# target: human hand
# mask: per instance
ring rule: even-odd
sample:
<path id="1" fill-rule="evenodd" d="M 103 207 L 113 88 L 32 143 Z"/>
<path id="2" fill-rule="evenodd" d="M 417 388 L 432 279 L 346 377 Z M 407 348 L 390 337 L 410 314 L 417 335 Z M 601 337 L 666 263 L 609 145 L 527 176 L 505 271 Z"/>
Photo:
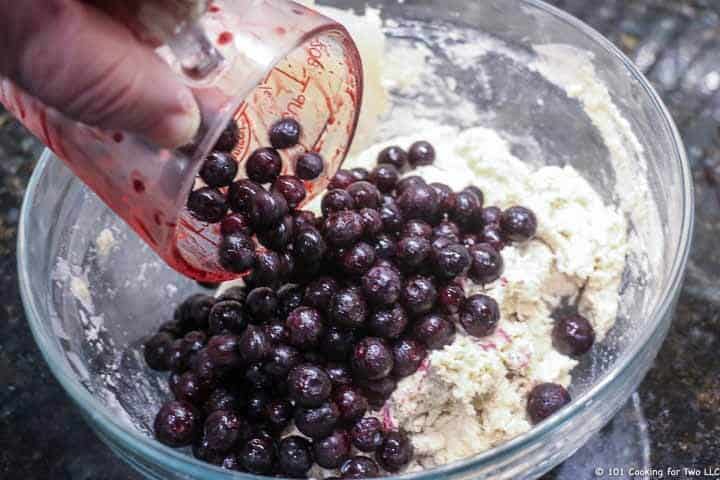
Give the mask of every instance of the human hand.
<path id="1" fill-rule="evenodd" d="M 199 109 L 189 88 L 181 83 L 169 67 L 154 53 L 153 48 L 140 42 L 127 26 L 98 9 L 79 0 L 0 0 L 0 77 L 5 77 L 29 94 L 74 120 L 106 129 L 132 132 L 165 147 L 177 147 L 191 141 L 200 123 Z"/>

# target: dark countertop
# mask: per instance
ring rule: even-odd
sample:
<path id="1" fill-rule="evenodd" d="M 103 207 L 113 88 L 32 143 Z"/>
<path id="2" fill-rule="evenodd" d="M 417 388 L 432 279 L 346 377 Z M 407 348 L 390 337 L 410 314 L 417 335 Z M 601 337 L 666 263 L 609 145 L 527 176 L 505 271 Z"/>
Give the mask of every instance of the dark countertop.
<path id="1" fill-rule="evenodd" d="M 717 285 L 720 263 L 718 232 L 720 228 L 720 15 L 720 2 L 713 0 L 557 0 L 551 2 L 572 12 L 608 36 L 635 60 L 652 80 L 670 108 L 685 140 L 694 174 L 696 190 L 696 227 L 693 251 L 674 324 L 653 368 L 638 391 L 648 421 L 652 447 L 652 467 L 720 467 L 720 289 Z M 139 478 L 96 438 L 47 368 L 26 325 L 18 291 L 15 254 L 15 243 L 19 211 L 24 189 L 42 147 L 0 107 L 0 478 L 37 479 L 118 479 Z M 589 468 L 586 478 L 593 478 Z"/>

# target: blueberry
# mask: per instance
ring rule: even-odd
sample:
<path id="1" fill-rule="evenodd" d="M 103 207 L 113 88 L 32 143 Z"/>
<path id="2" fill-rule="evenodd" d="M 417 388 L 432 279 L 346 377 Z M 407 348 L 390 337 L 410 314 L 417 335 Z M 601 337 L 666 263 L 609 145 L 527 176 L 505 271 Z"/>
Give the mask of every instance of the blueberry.
<path id="1" fill-rule="evenodd" d="M 345 210 L 351 210 L 356 207 L 353 198 L 346 190 L 340 189 L 333 189 L 326 193 L 321 202 L 321 210 L 324 215 L 329 215 L 330 213 Z"/>
<path id="2" fill-rule="evenodd" d="M 457 242 L 460 238 L 460 229 L 456 223 L 449 221 L 443 221 L 433 228 L 432 235 L 435 237 L 446 237 Z"/>
<path id="3" fill-rule="evenodd" d="M 345 460 L 349 457 L 351 447 L 348 434 L 343 430 L 335 430 L 328 436 L 320 440 L 315 441 L 313 447 L 315 461 L 322 467 L 332 469 L 340 467 Z"/>
<path id="4" fill-rule="evenodd" d="M 481 241 L 493 247 L 496 251 L 500 252 L 504 247 L 504 241 L 502 232 L 499 226 L 493 224 L 489 224 L 484 226 L 482 230 Z"/>
<path id="5" fill-rule="evenodd" d="M 520 242 L 528 240 L 535 235 L 537 228 L 537 220 L 535 214 L 529 209 L 519 206 L 513 206 L 502 212 L 500 224 L 504 237 L 512 241 Z"/>
<path id="6" fill-rule="evenodd" d="M 285 270 L 285 265 L 280 255 L 272 251 L 263 251 L 257 253 L 255 267 L 245 279 L 248 286 L 256 287 L 265 286 L 275 286 L 278 281 L 281 280 L 281 273 Z"/>
<path id="7" fill-rule="evenodd" d="M 414 168 L 420 166 L 430 165 L 434 163 L 436 154 L 433 146 L 428 141 L 419 141 L 412 144 L 408 151 L 408 158 L 410 165 Z"/>
<path id="8" fill-rule="evenodd" d="M 375 266 L 364 275 L 362 279 L 363 290 L 368 301 L 373 305 L 389 305 L 398 301 L 402 287 L 402 280 L 398 272 L 391 268 L 383 266 Z"/>
<path id="9" fill-rule="evenodd" d="M 301 126 L 295 119 L 289 118 L 283 118 L 272 125 L 269 132 L 269 136 L 270 144 L 276 149 L 284 149 L 292 147 L 298 144 L 301 133 Z"/>
<path id="10" fill-rule="evenodd" d="M 315 408 L 299 409 L 295 412 L 294 418 L 295 424 L 299 431 L 310 438 L 317 439 L 323 438 L 330 435 L 340 420 L 340 411 L 337 405 L 333 402 L 324 402 Z"/>
<path id="11" fill-rule="evenodd" d="M 272 346 L 270 341 L 261 328 L 250 324 L 241 335 L 238 341 L 238 351 L 243 362 L 248 363 L 257 362 L 265 359 L 270 355 Z"/>
<path id="12" fill-rule="evenodd" d="M 377 157 L 377 164 L 388 164 L 393 166 L 399 170 L 402 170 L 408 162 L 408 155 L 406 151 L 397 146 L 391 146 L 382 150 Z"/>
<path id="13" fill-rule="evenodd" d="M 375 461 L 365 456 L 354 456 L 343 463 L 340 469 L 341 476 L 345 479 L 358 479 L 375 478 L 380 476 L 379 467 Z"/>
<path id="14" fill-rule="evenodd" d="M 391 396 L 397 388 L 397 381 L 389 376 L 384 378 L 375 380 L 369 380 L 361 378 L 357 378 L 355 383 L 362 388 L 363 394 L 367 397 L 370 404 L 374 409 L 380 409 Z"/>
<path id="15" fill-rule="evenodd" d="M 461 227 L 467 229 L 472 229 L 478 226 L 476 223 L 481 221 L 482 204 L 476 195 L 470 191 L 464 190 L 456 195 L 456 200 L 455 207 L 450 213 L 451 218 Z"/>
<path id="16" fill-rule="evenodd" d="M 243 331 L 247 323 L 247 321 L 243 313 L 243 304 L 234 300 L 224 300 L 216 303 L 210 311 L 209 316 L 209 332 L 214 335 L 231 332 L 234 333 L 239 333 Z"/>
<path id="17" fill-rule="evenodd" d="M 381 421 L 374 417 L 365 417 L 356 421 L 350 431 L 350 436 L 352 444 L 360 451 L 370 453 L 375 451 L 382 446 L 384 439 L 385 432 Z"/>
<path id="18" fill-rule="evenodd" d="M 397 472 L 407 465 L 412 458 L 413 452 L 413 447 L 406 435 L 399 432 L 390 432 L 386 434 L 383 444 L 377 452 L 377 459 L 381 466 L 389 472 Z"/>
<path id="19" fill-rule="evenodd" d="M 326 372 L 321 368 L 307 364 L 303 364 L 295 367 L 289 372 L 287 381 L 290 396 L 301 406 L 308 408 L 318 407 L 329 398 L 332 387 L 332 383 Z"/>
<path id="20" fill-rule="evenodd" d="M 280 251 L 286 249 L 294 234 L 294 223 L 292 215 L 286 215 L 281 221 L 274 226 L 262 232 L 258 233 L 257 237 L 260 243 L 265 247 L 271 250 Z"/>
<path id="21" fill-rule="evenodd" d="M 229 186 L 233 181 L 238 171 L 238 165 L 232 156 L 226 153 L 218 152 L 212 152 L 205 160 L 199 172 L 200 178 L 210 187 L 216 188 Z"/>
<path id="22" fill-rule="evenodd" d="M 386 234 L 381 234 L 376 237 L 373 244 L 377 258 L 382 259 L 390 259 L 395 257 L 397 253 L 397 244 L 395 240 L 390 236 Z"/>
<path id="23" fill-rule="evenodd" d="M 356 180 L 354 176 L 350 171 L 341 169 L 337 171 L 330 181 L 327 189 L 345 189 L 355 182 Z"/>
<path id="24" fill-rule="evenodd" d="M 235 412 L 219 410 L 210 414 L 205 420 L 203 430 L 203 435 L 207 442 L 208 448 L 220 452 L 224 452 L 233 447 L 239 436 L 241 427 L 241 420 Z"/>
<path id="25" fill-rule="evenodd" d="M 477 337 L 482 337 L 487 336 L 493 333 L 499 321 L 500 317 L 499 307 L 494 299 L 484 294 L 476 294 L 467 298 L 463 304 L 460 311 L 460 322 L 465 330 L 471 335 Z"/>
<path id="26" fill-rule="evenodd" d="M 360 239 L 363 233 L 363 227 L 362 218 L 357 212 L 351 211 L 332 212 L 325 220 L 324 228 L 326 241 L 331 244 L 338 247 L 346 247 L 350 246 Z"/>
<path id="27" fill-rule="evenodd" d="M 366 301 L 357 289 L 347 288 L 338 291 L 332 300 L 329 311 L 333 322 L 338 326 L 345 328 L 356 328 L 362 326 L 365 322 L 368 312 Z"/>
<path id="28" fill-rule="evenodd" d="M 280 174 L 282 166 L 282 160 L 277 150 L 270 148 L 261 148 L 256 150 L 249 156 L 245 165 L 247 177 L 251 180 L 261 184 L 273 182 Z"/>
<path id="29" fill-rule="evenodd" d="M 595 332 L 589 321 L 584 317 L 578 314 L 564 316 L 556 321 L 552 334 L 554 347 L 560 352 L 566 355 L 575 356 L 579 356 L 588 352 L 592 347 L 595 340 Z"/>
<path id="30" fill-rule="evenodd" d="M 284 321 L 276 320 L 263 324 L 262 327 L 265 333 L 270 340 L 274 344 L 280 344 L 286 342 L 287 338 L 287 330 L 284 324 Z"/>
<path id="31" fill-rule="evenodd" d="M 253 234 L 249 219 L 244 215 L 235 213 L 224 218 L 221 223 L 221 232 L 222 236 L 239 235 L 251 236 Z"/>
<path id="32" fill-rule="evenodd" d="M 392 347 L 394 362 L 393 375 L 397 377 L 406 377 L 416 372 L 427 355 L 426 349 L 420 342 L 410 339 L 402 339 L 395 342 Z"/>
<path id="33" fill-rule="evenodd" d="M 176 339 L 169 344 L 165 351 L 164 362 L 170 371 L 181 373 L 186 369 L 189 358 L 189 354 L 182 339 Z"/>
<path id="34" fill-rule="evenodd" d="M 252 205 L 255 195 L 264 190 L 262 187 L 256 183 L 246 179 L 243 179 L 231 184 L 228 190 L 228 202 L 231 209 L 235 212 L 243 215 L 248 218 L 252 209 Z"/>
<path id="35" fill-rule="evenodd" d="M 356 182 L 365 181 L 369 180 L 369 171 L 366 169 L 361 167 L 358 167 L 351 169 L 350 172 L 353 176 Z"/>
<path id="36" fill-rule="evenodd" d="M 278 344 L 273 347 L 264 367 L 265 372 L 279 379 L 285 379 L 291 369 L 300 364 L 302 358 L 300 352 L 295 348 L 291 346 L 283 344 Z"/>
<path id="37" fill-rule="evenodd" d="M 320 176 L 324 169 L 324 161 L 321 155 L 314 152 L 308 152 L 299 156 L 296 161 L 296 167 L 295 172 L 298 177 L 304 180 L 314 180 Z"/>
<path id="38" fill-rule="evenodd" d="M 431 221 L 437 212 L 438 204 L 437 194 L 433 188 L 425 184 L 407 187 L 397 199 L 397 204 L 401 211 L 405 219 L 418 219 Z"/>
<path id="39" fill-rule="evenodd" d="M 201 436 L 193 442 L 192 449 L 193 455 L 197 458 L 213 465 L 220 465 L 224 458 L 225 453 L 214 450 L 210 448 L 207 440 L 204 436 Z"/>
<path id="40" fill-rule="evenodd" d="M 429 185 L 436 191 L 438 206 L 438 213 L 443 214 L 448 214 L 454 210 L 456 203 L 456 195 L 448 185 L 441 183 L 434 182 Z"/>
<path id="41" fill-rule="evenodd" d="M 241 405 L 241 400 L 238 395 L 224 387 L 216 387 L 209 395 L 203 404 L 203 412 L 207 415 L 220 410 L 235 411 L 240 409 Z M 245 428 L 249 428 L 247 424 Z"/>
<path id="42" fill-rule="evenodd" d="M 320 312 L 312 307 L 298 307 L 289 314 L 286 320 L 285 324 L 288 334 L 288 343 L 301 350 L 308 350 L 317 347 L 324 333 L 325 329 Z"/>
<path id="43" fill-rule="evenodd" d="M 237 301 L 241 303 L 245 302 L 247 295 L 247 291 L 246 287 L 242 286 L 233 286 L 223 291 L 221 295 L 217 299 L 217 301 L 232 300 Z"/>
<path id="44" fill-rule="evenodd" d="M 244 273 L 256 265 L 257 258 L 253 242 L 246 235 L 240 234 L 234 234 L 223 237 L 219 249 L 218 256 L 220 264 L 224 269 L 236 273 Z"/>
<path id="45" fill-rule="evenodd" d="M 286 284 L 278 290 L 277 294 L 278 302 L 278 308 L 277 312 L 280 319 L 285 319 L 293 310 L 302 305 L 303 299 L 303 288 L 295 284 Z"/>
<path id="46" fill-rule="evenodd" d="M 482 236 L 474 233 L 466 233 L 462 235 L 461 240 L 462 243 L 466 248 L 471 249 L 482 242 Z"/>
<path id="47" fill-rule="evenodd" d="M 327 330 L 323 338 L 320 343 L 320 347 L 323 353 L 333 360 L 339 361 L 343 361 L 347 360 L 352 352 L 354 345 L 359 339 L 355 331 L 347 329 L 342 329 L 335 326 L 330 326 Z"/>
<path id="48" fill-rule="evenodd" d="M 156 334 L 144 343 L 144 350 L 143 350 L 145 361 L 152 370 L 165 371 L 169 368 L 166 362 L 168 350 L 172 341 L 174 340 L 172 336 L 166 333 L 163 332 Z"/>
<path id="49" fill-rule="evenodd" d="M 326 366 L 325 369 L 333 384 L 333 389 L 340 386 L 351 385 L 353 382 L 352 375 L 350 370 L 346 364 L 333 362 L 329 362 Z"/>
<path id="50" fill-rule="evenodd" d="M 222 366 L 218 366 L 213 362 L 207 347 L 201 349 L 191 356 L 188 362 L 189 370 L 194 373 L 198 381 L 199 386 L 203 389 L 209 391 L 215 388 L 218 378 L 217 378 L 223 367 Z"/>
<path id="51" fill-rule="evenodd" d="M 304 184 L 298 177 L 286 175 L 281 175 L 274 181 L 272 188 L 283 195 L 290 209 L 294 209 L 301 205 L 307 194 Z"/>
<path id="52" fill-rule="evenodd" d="M 502 212 L 500 208 L 493 206 L 483 208 L 481 215 L 483 222 L 485 226 L 493 225 L 495 226 L 499 226 L 501 220 Z"/>
<path id="53" fill-rule="evenodd" d="M 406 223 L 401 232 L 401 237 L 420 237 L 428 239 L 433 235 L 433 229 L 428 223 L 421 220 L 413 219 L 415 220 L 410 220 Z"/>
<path id="54" fill-rule="evenodd" d="M 372 246 L 364 242 L 358 242 L 358 243 L 347 249 L 340 259 L 340 265 L 346 274 L 354 276 L 360 276 L 366 273 L 372 266 L 375 262 L 375 252 Z"/>
<path id="55" fill-rule="evenodd" d="M 463 191 L 472 193 L 476 196 L 478 200 L 481 205 L 484 204 L 484 193 L 479 187 L 472 185 L 464 188 Z M 481 217 L 482 219 L 482 215 L 481 213 Z"/>
<path id="56" fill-rule="evenodd" d="M 481 243 L 470 248 L 470 255 L 472 258 L 472 264 L 468 274 L 476 282 L 482 284 L 486 284 L 494 281 L 498 279 L 502 273 L 503 269 L 503 260 L 501 255 L 490 245 Z"/>
<path id="57" fill-rule="evenodd" d="M 383 193 L 389 193 L 393 191 L 399 179 L 399 172 L 395 166 L 387 164 L 380 164 L 371 171 L 369 177 L 369 181 L 375 185 Z"/>
<path id="58" fill-rule="evenodd" d="M 404 310 L 400 305 L 395 304 L 385 309 L 376 310 L 370 316 L 368 322 L 368 328 L 371 333 L 376 336 L 387 339 L 391 339 L 398 338 L 405 330 L 409 322 L 408 316 Z"/>
<path id="59" fill-rule="evenodd" d="M 270 402 L 266 407 L 265 418 L 270 429 L 275 432 L 282 432 L 288 425 L 292 419 L 293 415 L 293 406 L 287 400 L 281 399 L 277 399 Z"/>
<path id="60" fill-rule="evenodd" d="M 366 238 L 373 239 L 381 233 L 384 227 L 381 215 L 376 209 L 364 208 L 359 211 L 363 226 L 363 233 Z"/>
<path id="61" fill-rule="evenodd" d="M 393 202 L 391 203 L 385 203 L 380 207 L 379 211 L 385 232 L 392 233 L 400 231 L 404 223 L 404 216 L 397 204 Z"/>
<path id="62" fill-rule="evenodd" d="M 267 407 L 271 401 L 271 398 L 267 391 L 260 390 L 250 391 L 248 395 L 245 410 L 248 418 L 256 422 L 265 420 L 265 418 Z"/>
<path id="63" fill-rule="evenodd" d="M 182 401 L 173 400 L 165 403 L 161 408 L 156 416 L 154 423 L 154 430 L 156 438 L 161 442 L 172 447 L 178 447 L 190 445 L 200 429 L 200 416 L 196 409 L 189 403 Z"/>
<path id="64" fill-rule="evenodd" d="M 303 264 L 309 264 L 317 262 L 321 260 L 325 254 L 327 247 L 325 240 L 317 229 L 310 227 L 305 227 L 297 233 L 296 237 L 293 244 L 293 251 L 297 258 L 301 259 Z"/>
<path id="65" fill-rule="evenodd" d="M 231 152 L 235 147 L 239 140 L 239 136 L 240 136 L 238 127 L 235 122 L 231 120 L 221 134 L 216 143 L 213 150 L 224 152 Z"/>
<path id="66" fill-rule="evenodd" d="M 173 393 L 176 399 L 179 400 L 188 402 L 194 405 L 201 405 L 206 399 L 209 393 L 194 373 L 190 371 L 183 372 L 173 385 Z"/>
<path id="67" fill-rule="evenodd" d="M 304 477 L 313 465 L 313 460 L 311 448 L 311 444 L 305 438 L 298 436 L 291 436 L 283 439 L 280 443 L 278 449 L 278 462 L 280 470 L 285 474 L 291 477 Z"/>
<path id="68" fill-rule="evenodd" d="M 552 383 L 540 383 L 533 388 L 528 395 L 527 408 L 528 415 L 533 423 L 538 423 L 552 415 L 570 402 L 571 398 L 568 392 L 563 386 Z"/>
<path id="69" fill-rule="evenodd" d="M 234 452 L 230 452 L 225 455 L 219 465 L 223 468 L 227 470 L 242 471 L 242 466 L 238 454 Z"/>
<path id="70" fill-rule="evenodd" d="M 454 284 L 450 284 L 442 287 L 438 290 L 437 305 L 440 312 L 449 315 L 454 315 L 458 314 L 462 305 L 465 300 L 465 293 L 463 288 L 459 285 Z"/>
<path id="71" fill-rule="evenodd" d="M 455 336 L 456 329 L 454 324 L 442 315 L 435 313 L 430 313 L 419 318 L 413 327 L 413 337 L 425 345 L 431 350 L 441 349 L 452 342 Z"/>
<path id="72" fill-rule="evenodd" d="M 261 475 L 270 473 L 276 461 L 275 449 L 276 449 L 273 439 L 262 436 L 256 436 L 246 441 L 240 448 L 238 454 L 241 463 L 244 469 L 248 472 Z"/>
<path id="73" fill-rule="evenodd" d="M 417 269 L 422 266 L 429 257 L 431 252 L 431 246 L 430 242 L 427 238 L 419 237 L 408 237 L 400 240 L 397 244 L 397 251 L 395 259 L 400 267 L 406 271 L 412 271 Z"/>
<path id="74" fill-rule="evenodd" d="M 203 222 L 212 223 L 220 222 L 226 214 L 228 210 L 228 205 L 225 196 L 219 191 L 210 187 L 203 187 L 191 192 L 188 199 L 187 206 L 188 210 L 193 217 Z"/>
<path id="75" fill-rule="evenodd" d="M 270 321 L 276 314 L 278 306 L 278 300 L 276 291 L 268 287 L 260 287 L 252 289 L 247 297 L 245 304 L 245 308 L 251 323 L 260 324 Z"/>
<path id="76" fill-rule="evenodd" d="M 249 217 L 253 228 L 257 231 L 262 231 L 272 227 L 282 220 L 284 216 L 288 213 L 288 205 L 284 196 L 277 191 L 271 191 L 261 190 L 255 194 L 251 202 L 250 214 Z"/>
<path id="77" fill-rule="evenodd" d="M 344 422 L 351 422 L 363 417 L 369 407 L 367 400 L 356 388 L 349 386 L 342 386 L 334 390 L 333 398 L 339 409 L 340 413 L 340 420 Z"/>
<path id="78" fill-rule="evenodd" d="M 293 212 L 293 216 L 295 228 L 295 231 L 298 232 L 307 227 L 316 228 L 317 224 L 317 219 L 314 213 L 310 211 L 304 210 Z"/>
<path id="79" fill-rule="evenodd" d="M 380 192 L 376 186 L 369 182 L 365 181 L 356 181 L 347 188 L 347 192 L 350 194 L 354 201 L 356 208 L 369 208 L 374 209 L 378 208 L 381 204 L 382 197 Z"/>
<path id="80" fill-rule="evenodd" d="M 471 266 L 471 258 L 470 254 L 465 246 L 458 244 L 454 244 L 438 250 L 433 250 L 432 259 L 432 263 L 435 274 L 439 277 L 448 280 L 465 274 Z"/>
<path id="81" fill-rule="evenodd" d="M 392 353 L 384 341 L 378 338 L 370 337 L 366 337 L 357 344 L 353 352 L 352 361 L 352 369 L 355 375 L 365 379 L 372 380 L 380 379 L 387 376 L 392 371 L 393 365 L 393 360 Z"/>
<path id="82" fill-rule="evenodd" d="M 398 196 L 411 187 L 423 186 L 427 186 L 427 184 L 423 178 L 417 175 L 410 175 L 404 177 L 400 179 L 396 186 L 396 192 Z"/>
<path id="83" fill-rule="evenodd" d="M 304 305 L 310 306 L 322 312 L 328 312 L 333 298 L 339 287 L 337 283 L 332 277 L 323 276 L 315 279 L 306 286 L 303 301 Z"/>
<path id="84" fill-rule="evenodd" d="M 419 315 L 425 313 L 430 312 L 435 304 L 437 297 L 437 290 L 433 282 L 430 278 L 421 276 L 415 276 L 406 281 L 401 292 L 401 303 L 411 315 Z"/>
<path id="85" fill-rule="evenodd" d="M 207 349 L 209 357 L 214 365 L 221 367 L 225 366 L 235 368 L 240 366 L 242 362 L 238 350 L 239 338 L 235 335 L 227 334 L 212 336 L 208 342 Z"/>

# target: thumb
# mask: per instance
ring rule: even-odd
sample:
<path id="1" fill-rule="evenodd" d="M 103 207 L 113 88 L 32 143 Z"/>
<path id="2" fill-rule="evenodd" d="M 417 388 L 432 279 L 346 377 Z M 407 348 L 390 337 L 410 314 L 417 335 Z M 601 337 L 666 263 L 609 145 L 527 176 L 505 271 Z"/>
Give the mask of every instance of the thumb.
<path id="1" fill-rule="evenodd" d="M 75 120 L 105 129 L 130 131 L 165 147 L 176 147 L 190 142 L 199 126 L 200 114 L 192 93 L 150 47 L 140 43 L 128 28 L 93 7 L 74 0 L 28 0 L 21 9 L 10 5 L 14 0 L 0 0 L 0 12 L 11 17 L 0 22 L 8 22 L 7 41 L 0 45 L 0 56 L 11 60 L 0 61 L 0 70 L 26 91 Z"/>

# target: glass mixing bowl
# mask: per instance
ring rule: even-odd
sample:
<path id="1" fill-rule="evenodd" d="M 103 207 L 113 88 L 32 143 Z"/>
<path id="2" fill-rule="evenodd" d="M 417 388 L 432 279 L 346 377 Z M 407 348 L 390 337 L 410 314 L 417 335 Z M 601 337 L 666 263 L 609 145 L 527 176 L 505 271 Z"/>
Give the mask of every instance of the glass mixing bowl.
<path id="1" fill-rule="evenodd" d="M 371 4 L 382 7 L 387 48 L 400 54 L 395 66 L 406 69 L 408 84 L 397 82 L 389 90 L 390 110 L 380 121 L 374 140 L 412 131 L 426 118 L 462 127 L 481 124 L 500 131 L 520 157 L 538 164 L 571 165 L 587 178 L 607 202 L 616 204 L 628 215 L 632 242 L 621 290 L 621 309 L 614 329 L 573 372 L 572 404 L 529 432 L 475 457 L 407 478 L 522 478 L 539 476 L 570 456 L 609 420 L 634 391 L 653 361 L 670 323 L 686 263 L 693 220 L 692 181 L 679 135 L 658 96 L 632 64 L 604 38 L 571 17 L 536 0 L 408 0 Z M 54 157 L 46 151 L 32 177 L 22 211 L 18 255 L 21 290 L 30 326 L 50 368 L 100 437 L 125 460 L 149 478 L 166 479 L 194 478 L 223 479 L 251 477 L 211 466 L 153 440 L 150 430 L 155 411 L 169 394 L 162 375 L 146 369 L 139 346 L 144 336 L 171 317 L 174 306 L 199 286 L 171 271 Z M 576 50 L 559 47 L 538 47 L 551 44 L 571 45 Z M 334 5 L 350 7 L 353 2 L 337 0 Z"/>

